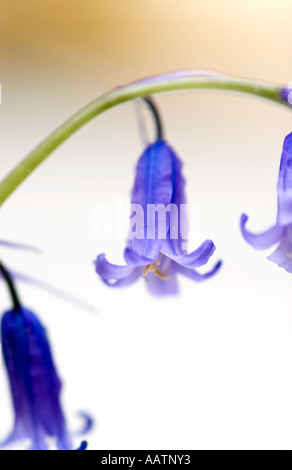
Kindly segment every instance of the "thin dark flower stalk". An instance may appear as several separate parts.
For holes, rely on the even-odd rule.
[[[143,102],[147,105],[151,112],[154,119],[155,127],[156,125],[156,140],[163,140],[164,136],[163,135],[163,131],[162,124],[159,112],[157,107],[153,100],[149,97],[146,97],[142,98]]]
[[[21,311],[21,305],[18,294],[17,292],[11,276],[6,268],[3,264],[4,263],[0,262],[0,271],[3,277],[7,284],[11,297],[13,305],[14,311],[17,312]]]

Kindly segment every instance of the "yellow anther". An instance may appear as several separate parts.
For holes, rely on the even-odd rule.
[[[160,278],[165,280],[170,279],[170,276],[164,274],[160,272],[157,268],[158,265],[159,267],[161,260],[162,253],[161,255],[160,253],[158,260],[154,263],[152,263],[144,267],[143,274],[145,276],[150,272],[152,272]]]

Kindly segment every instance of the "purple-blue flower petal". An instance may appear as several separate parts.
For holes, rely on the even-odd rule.
[[[45,438],[47,436],[56,438],[58,448],[63,450],[72,448],[71,440],[67,431],[65,420],[60,403],[61,382],[55,368],[45,329],[35,315],[28,310],[22,309],[17,311],[13,310],[8,312],[3,316],[1,329],[3,354],[8,374],[15,413],[15,424],[10,440],[29,438],[31,442],[31,449],[47,449]]]
[[[159,272],[160,272],[164,275],[169,276],[169,279],[164,279],[151,272],[145,276],[146,283],[149,290],[154,296],[174,295],[178,293],[178,284],[177,280],[176,275],[177,270],[174,262],[162,255],[161,261],[158,267]]]
[[[280,225],[287,225],[292,223],[292,133],[286,137],[284,142],[280,166],[279,176],[278,183],[278,208],[277,223]]]
[[[88,445],[88,443],[86,441],[82,441],[82,442],[79,448],[75,450],[86,450]]]
[[[166,240],[163,241],[161,251],[168,256],[172,254],[181,255],[186,253],[186,247],[188,231],[188,222],[185,189],[186,182],[182,174],[182,163],[175,153],[172,150],[172,160],[173,176],[172,174],[173,191],[170,208],[170,226],[167,235]]]
[[[286,228],[283,236],[277,248],[272,254],[268,256],[268,259],[292,274],[292,227],[291,225]]]
[[[138,255],[129,248],[126,248],[124,252],[124,256],[126,263],[130,266],[136,266],[134,267],[143,266],[153,263],[153,260],[149,259],[146,258]]]
[[[277,224],[268,230],[262,233],[258,234],[254,234],[248,231],[245,226],[248,219],[248,215],[242,214],[240,222],[241,230],[242,234],[246,241],[250,244],[255,248],[260,250],[264,250],[269,248],[277,243],[281,238],[285,229]]]
[[[141,213],[140,218],[138,213],[131,214],[132,223],[136,230],[134,231],[136,236],[130,237],[129,244],[131,251],[142,257],[146,258],[154,262],[158,259],[162,242],[158,232],[158,227],[157,214],[154,219],[149,220],[149,205],[161,205],[166,207],[170,204],[173,192],[173,188],[172,179],[173,175],[172,160],[172,152],[169,146],[163,141],[158,141],[148,147],[138,162],[133,192],[132,193],[132,208],[136,207],[141,209]],[[168,231],[170,221],[166,218],[165,230]],[[139,226],[133,223],[134,218],[139,221]]]
[[[292,104],[292,89],[287,87],[285,87],[280,90],[280,96],[285,102],[291,106]]]
[[[205,265],[213,254],[215,250],[215,245],[211,240],[207,240],[202,243],[200,247],[191,253],[186,255],[175,255],[168,252],[168,256],[174,261],[184,267],[189,268],[196,268]],[[163,252],[163,250],[162,253],[167,254]]]
[[[185,276],[197,282],[200,282],[205,280],[213,276],[220,268],[222,264],[222,261],[219,261],[214,267],[213,269],[206,273],[200,273],[194,269],[185,268],[185,267],[178,265],[177,266],[177,271],[184,275]]]
[[[128,265],[122,266],[117,265],[109,263],[104,254],[98,256],[96,263],[96,271],[100,276],[104,283],[110,287],[120,287],[132,284],[141,276],[142,272],[142,268]]]
[[[114,288],[124,287],[128,286],[134,283],[141,277],[143,270],[140,268],[136,268],[132,271],[133,272],[123,279],[109,281],[103,280],[105,284],[109,286],[110,287],[116,287]]]
[[[127,265],[122,266],[110,263],[106,258],[105,254],[100,254],[96,261],[96,272],[100,275],[102,279],[106,281],[113,280],[119,280],[124,279],[129,276],[133,272],[134,268],[133,266]]]
[[[87,413],[82,411],[77,414],[84,420],[84,422],[82,427],[78,432],[77,430],[76,435],[83,435],[88,433],[92,428],[94,424],[93,418]]]

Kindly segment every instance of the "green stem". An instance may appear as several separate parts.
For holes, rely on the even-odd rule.
[[[46,158],[64,142],[79,129],[94,118],[106,111],[120,104],[139,98],[156,94],[178,91],[196,90],[201,91],[208,90],[234,92],[257,96],[274,102],[289,108],[289,106],[280,96],[281,87],[271,84],[255,81],[240,79],[207,72],[200,73],[192,72],[176,73],[158,76],[153,79],[147,79],[117,88],[102,96],[86,106],[64,123],[31,152],[4,178],[0,184],[0,205],[2,205],[6,200],[18,187]]]

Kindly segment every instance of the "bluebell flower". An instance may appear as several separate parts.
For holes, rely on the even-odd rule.
[[[8,284],[14,304],[13,308],[4,314],[1,323],[1,338],[4,361],[7,370],[14,409],[15,419],[12,434],[2,443],[2,447],[15,441],[30,440],[30,450],[44,450],[48,448],[48,439],[54,439],[59,450],[73,450],[71,435],[68,431],[60,400],[60,395],[62,384],[55,367],[46,331],[37,316],[32,312],[21,305],[12,280],[4,266],[0,263],[1,272]],[[81,414],[87,420],[84,432],[88,431],[92,424],[91,419],[85,414]]]
[[[119,287],[129,285],[143,276],[151,293],[156,295],[169,294],[174,294],[178,292],[177,274],[181,274],[195,281],[202,281],[215,274],[219,268],[221,263],[217,263],[210,272],[203,274],[198,272],[196,268],[205,265],[214,252],[215,248],[214,243],[210,240],[204,241],[201,246],[187,255],[185,229],[187,225],[186,214],[185,180],[182,174],[182,163],[170,146],[163,139],[158,139],[155,143],[148,146],[138,162],[133,192],[131,201],[133,210],[130,221],[132,230],[124,254],[126,264],[122,266],[111,264],[104,254],[100,254],[96,261],[96,271],[104,282],[111,287]],[[161,209],[157,214],[154,209]]]
[[[286,137],[284,142],[279,173],[277,194],[278,192],[278,207],[276,224],[268,230],[257,235],[249,232],[246,228],[246,223],[248,218],[244,213],[241,217],[241,231],[246,241],[251,244],[254,248],[265,250],[277,244],[276,250],[267,258],[292,274],[292,133]]]

